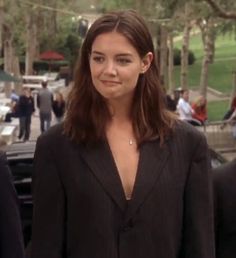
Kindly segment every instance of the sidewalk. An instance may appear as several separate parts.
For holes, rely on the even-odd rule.
[[[32,117],[31,124],[31,128],[30,141],[36,141],[38,137],[38,135],[39,137],[41,133],[40,130],[40,122],[38,110],[37,110],[33,116]],[[51,126],[53,126],[56,122],[54,117],[52,114],[52,119]]]
[[[217,91],[209,87],[208,86],[207,95],[207,101],[209,102],[214,101],[229,100],[230,98],[230,96],[227,96],[227,95]],[[192,101],[197,98],[200,94],[198,90],[194,90],[190,89],[189,91],[190,101]]]

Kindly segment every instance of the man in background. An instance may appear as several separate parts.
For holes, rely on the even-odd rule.
[[[42,88],[39,92],[38,96],[37,97],[37,105],[39,109],[40,124],[40,128],[41,132],[42,133],[47,130],[48,130],[51,124],[52,115],[52,111],[53,95],[48,89],[47,87],[47,83],[48,82],[44,81],[42,83]]]

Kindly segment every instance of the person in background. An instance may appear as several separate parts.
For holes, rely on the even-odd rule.
[[[233,136],[236,140],[236,122],[235,124],[236,118],[236,95],[235,95],[232,100],[231,103],[230,108],[225,114],[223,118],[223,122],[221,126],[220,125],[221,130],[223,130],[227,124],[231,124],[233,127]]]
[[[19,118],[19,133],[18,137],[20,141],[23,137],[23,141],[25,141],[29,140],[31,129],[31,119],[32,115],[35,111],[34,104],[34,100],[32,96],[31,97],[31,92],[29,88],[25,87],[23,89],[23,94],[21,95],[17,104],[17,110]]]
[[[200,125],[204,125],[204,124],[207,119],[207,102],[205,97],[203,96],[198,96],[192,104],[192,108],[194,111],[192,117],[197,120],[202,124]]]
[[[195,126],[198,126],[202,124],[197,120],[193,118],[193,116],[195,112],[191,106],[189,102],[189,92],[187,89],[183,89],[180,94],[180,97],[178,101],[177,108],[177,112],[179,115],[180,120],[186,121],[187,122]]]
[[[18,107],[19,96],[16,94],[15,89],[12,89],[12,92],[10,96],[11,101],[9,105],[10,109],[8,113],[6,114],[5,118],[5,122],[11,122],[12,120],[12,118],[17,118],[18,116],[17,106]]]
[[[236,93],[231,102],[230,108],[225,114],[223,118],[223,122],[225,120],[227,120],[231,118],[233,113],[234,113],[235,110],[236,112]]]
[[[24,247],[22,230],[20,217],[18,203],[17,195],[13,184],[10,171],[7,162],[5,153],[0,150],[0,258],[24,258]]]
[[[216,258],[236,258],[236,195],[236,159],[212,170],[213,171],[214,187],[215,218],[216,252]]]
[[[62,122],[65,111],[65,101],[63,97],[62,93],[58,92],[56,92],[55,96],[55,100],[53,100],[53,102],[52,109],[56,119],[57,123],[58,123]]]
[[[177,119],[175,114],[167,110],[164,101],[164,94],[159,84],[158,67],[151,35],[143,18],[136,11],[126,10],[107,13],[97,19],[90,27],[83,42],[74,79],[74,85],[68,97],[66,115],[63,122],[52,127],[38,138],[35,155],[33,182],[34,210],[32,232],[32,258],[52,257],[105,258],[214,258],[213,202],[207,143],[203,134],[190,125]]]
[[[47,87],[47,81],[43,81],[42,84],[42,88],[39,92],[37,96],[37,107],[39,108],[40,126],[41,133],[48,130],[50,128],[51,124],[52,112],[53,94],[51,93]]]
[[[174,112],[176,111],[176,106],[175,102],[169,94],[166,94],[166,100],[165,98],[167,109]]]
[[[16,92],[15,89],[12,89],[12,91],[10,97],[12,102],[18,102],[19,98],[19,96]]]

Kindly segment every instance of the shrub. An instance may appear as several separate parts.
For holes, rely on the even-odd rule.
[[[181,63],[181,50],[177,48],[175,48],[174,51],[174,65],[180,65]],[[194,54],[192,50],[189,50],[188,61],[189,65],[195,64],[194,63],[196,59]]]

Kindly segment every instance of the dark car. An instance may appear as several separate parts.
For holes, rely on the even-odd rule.
[[[33,161],[36,143],[35,140],[31,142],[21,143],[15,143],[6,147],[5,149],[9,165],[13,176],[14,183],[18,196],[19,200],[21,217],[22,221],[22,225],[25,245],[26,247],[31,237],[32,212],[33,208],[32,193],[31,185],[32,181]]]
[[[6,151],[7,156],[9,165],[14,179],[14,184],[19,198],[24,237],[26,247],[31,237],[32,210],[33,211],[32,191],[31,187],[32,183],[33,163],[34,152],[35,150],[36,142],[28,142],[26,143],[15,143],[11,145],[7,146]],[[218,153],[212,149],[210,149],[210,154],[212,167],[216,167],[228,161],[224,158]]]

